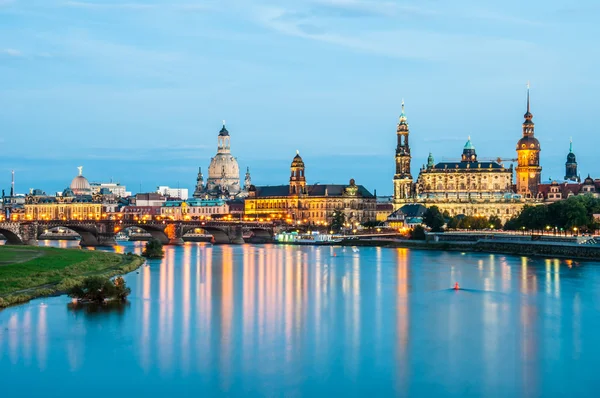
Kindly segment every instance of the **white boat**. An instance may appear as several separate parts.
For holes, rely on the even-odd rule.
[[[115,240],[118,241],[129,241],[129,238],[127,234],[122,232],[118,232],[115,237]]]
[[[330,245],[339,243],[344,239],[341,237],[336,235],[326,234],[319,234],[318,232],[306,233],[302,233],[293,232],[289,233],[280,233],[275,236],[275,242],[285,244],[312,245]]]

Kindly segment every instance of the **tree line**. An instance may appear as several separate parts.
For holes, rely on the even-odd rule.
[[[476,230],[491,229],[549,231],[570,231],[593,232],[600,228],[600,223],[595,219],[594,214],[600,214],[600,198],[595,198],[592,194],[573,196],[567,199],[549,204],[537,205],[525,205],[520,214],[504,223],[496,216],[487,217],[483,216],[468,216],[460,215],[452,217],[446,212],[441,213],[437,206],[432,206],[428,208],[423,217],[423,223],[433,232],[439,232],[445,229],[459,229]]]

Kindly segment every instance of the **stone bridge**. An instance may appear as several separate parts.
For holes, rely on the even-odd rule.
[[[233,222],[211,221],[207,222],[193,221],[152,221],[148,222],[138,221],[116,221],[112,220],[100,221],[69,221],[56,220],[52,221],[0,222],[0,233],[6,237],[8,244],[22,244],[35,245],[39,236],[46,230],[57,227],[63,227],[73,230],[81,236],[80,246],[110,246],[116,244],[115,237],[116,233],[133,227],[141,229],[148,233],[154,238],[165,244],[182,244],[184,235],[192,230],[200,229],[213,236],[213,242],[217,244],[244,244],[244,236],[249,234],[254,238],[264,242],[273,240],[274,228],[271,223],[255,222]]]

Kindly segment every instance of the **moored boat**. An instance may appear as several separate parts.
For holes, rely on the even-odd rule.
[[[283,244],[310,245],[331,245],[340,243],[344,239],[340,236],[328,234],[321,234],[317,232],[307,233],[302,233],[292,232],[290,233],[280,233],[275,236],[275,242]]]

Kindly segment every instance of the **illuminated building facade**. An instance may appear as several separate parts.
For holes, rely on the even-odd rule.
[[[279,218],[300,224],[304,223],[322,225],[329,224],[335,211],[344,212],[346,223],[355,224],[376,219],[376,198],[363,185],[357,185],[352,178],[348,185],[328,184],[320,184],[306,185],[305,165],[300,155],[296,154],[291,164],[291,170],[290,181],[288,185],[271,186],[250,186],[249,194],[245,201],[245,213],[246,217],[267,218]]]
[[[47,196],[27,195],[25,198],[24,211],[24,218],[27,220],[98,220],[106,218],[106,213],[103,209],[102,197],[99,195],[89,196],[55,196],[57,197]]]
[[[430,153],[427,165],[420,170],[416,185],[416,201],[430,206],[435,205],[452,216],[462,214],[472,216],[484,216],[489,217],[494,215],[506,220],[518,214],[522,206],[521,201],[513,194],[513,167],[506,168],[498,161],[478,161],[476,150],[469,137],[465,145],[459,162],[442,162],[435,164]]]
[[[516,169],[517,186],[517,193],[528,199],[535,198],[538,191],[538,186],[541,182],[541,173],[542,169],[540,165],[540,153],[541,149],[539,141],[534,137],[534,124],[532,120],[533,116],[530,110],[530,95],[528,86],[527,93],[527,110],[524,116],[525,120],[522,126],[522,138],[518,141],[516,150],[517,150],[518,165]]]
[[[205,200],[192,199],[185,201],[176,200],[172,201],[166,201],[161,208],[161,217],[173,220],[195,220],[210,219],[213,217],[219,217],[229,213],[229,207],[226,201],[221,199]]]
[[[404,101],[402,101],[402,109],[397,128],[397,143],[395,161],[396,170],[393,181],[394,185],[394,207],[398,208],[412,197],[413,191],[413,178],[411,174],[411,156],[409,142],[409,128],[406,117]]]

